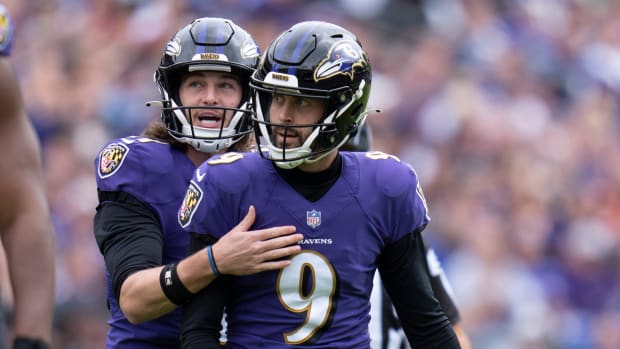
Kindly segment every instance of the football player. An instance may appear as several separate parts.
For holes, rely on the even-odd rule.
[[[188,237],[177,223],[177,211],[196,166],[215,154],[231,150],[247,149],[251,119],[249,79],[258,61],[259,49],[249,33],[228,19],[207,17],[197,19],[180,29],[167,44],[154,76],[163,100],[146,104],[162,107],[161,120],[149,125],[142,135],[113,140],[102,149],[95,161],[95,171],[99,201],[94,221],[94,232],[98,246],[104,257],[107,270],[108,304],[110,315],[107,348],[178,348],[181,311],[177,306],[186,302],[199,290],[209,284],[219,274],[246,274],[281,268],[289,264],[288,260],[275,260],[300,250],[295,243],[302,237],[289,226],[248,232],[255,218],[254,208],[249,208],[240,223],[214,245],[211,256],[201,252],[188,257]]]
[[[305,236],[298,244],[303,248],[284,269],[244,276],[221,276],[184,306],[182,348],[219,348],[219,318],[226,306],[229,346],[235,348],[286,348],[297,346],[308,348],[369,348],[370,297],[374,273],[378,269],[408,338],[417,348],[460,348],[456,336],[431,288],[421,234],[430,219],[420,184],[413,168],[392,155],[379,152],[338,152],[340,148],[364,121],[371,84],[371,68],[367,55],[354,34],[338,25],[320,21],[298,23],[282,33],[269,45],[251,79],[253,98],[256,139],[267,150],[251,153],[229,153],[211,158],[197,169],[187,191],[184,204],[179,211],[179,222],[190,235],[190,251],[209,252],[224,231],[230,230],[250,206],[256,207],[255,229],[292,224]]]

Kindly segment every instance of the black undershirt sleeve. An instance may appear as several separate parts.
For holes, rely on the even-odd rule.
[[[421,238],[422,229],[418,229],[400,240],[386,247],[379,258],[379,271],[386,290],[391,298],[406,334],[411,345],[416,349],[433,348],[442,348],[447,349],[460,348],[457,338],[448,319],[443,312],[438,300],[434,297],[427,270],[425,251]]]
[[[431,285],[436,298],[437,298],[444,312],[450,321],[452,325],[457,324],[460,320],[460,314],[454,300],[450,295],[447,288],[449,286],[445,284],[442,279],[441,275],[432,275],[430,269],[428,271],[429,273]],[[425,250],[425,255],[428,255],[430,247],[422,237],[423,241]]]
[[[126,192],[119,192],[98,191],[99,201],[94,219],[94,232],[97,244],[104,257],[107,269],[110,275],[113,292],[115,297],[118,301],[122,284],[128,276],[135,272],[163,264],[162,257],[163,240],[161,227],[158,217],[151,207]]]
[[[227,299],[227,294],[228,275],[220,275],[207,287],[199,292],[187,303],[183,307],[183,317],[181,329],[181,348],[186,349],[221,349],[222,347],[219,342],[221,326],[221,321]],[[209,244],[215,243],[215,239],[204,235],[194,234],[190,234],[189,253],[192,254],[203,249]]]
[[[454,325],[460,321],[460,314],[454,300],[448,291],[449,285],[447,284],[447,280],[443,279],[441,275],[433,275],[430,270],[429,265],[429,259],[428,255],[430,250],[432,250],[425,240],[423,239],[428,270],[431,285],[434,294],[452,325]],[[392,301],[382,285],[382,307],[383,317],[384,337],[387,335],[387,330],[390,328],[402,328],[400,321],[393,311]]]

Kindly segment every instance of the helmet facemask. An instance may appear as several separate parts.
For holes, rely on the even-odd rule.
[[[275,162],[277,166],[287,169],[294,168],[304,163],[314,163],[321,159],[344,144],[365,118],[365,114],[359,110],[364,104],[361,100],[366,97],[363,80],[354,94],[349,87],[344,87],[331,91],[326,91],[306,89],[294,89],[266,84],[256,84],[255,80],[251,85],[254,89],[253,102],[256,111],[254,115],[256,139],[260,149],[263,142],[268,151],[267,156],[264,152],[260,153]],[[273,97],[277,94],[302,98],[318,99],[323,101],[323,116],[317,123],[307,124],[278,123],[271,120],[270,111]],[[289,132],[296,134],[292,129],[312,128],[312,132],[303,140],[301,145],[291,148],[279,146],[274,142],[274,127],[283,131],[283,141],[285,145]]]
[[[252,133],[251,122],[253,112],[249,108],[249,103],[245,100],[239,108],[229,108],[218,106],[177,106],[174,100],[170,100],[169,105],[162,108],[163,112],[168,113],[174,117],[179,131],[169,129],[170,135],[178,141],[189,144],[197,150],[208,153],[212,153],[227,149],[242,139],[246,135]],[[223,111],[223,116],[219,121],[220,127],[212,128],[201,127],[193,124],[193,115],[209,109]],[[228,119],[231,114],[230,122],[226,125]]]

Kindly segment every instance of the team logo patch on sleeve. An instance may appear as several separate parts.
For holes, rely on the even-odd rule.
[[[202,190],[192,181],[189,186],[185,196],[181,207],[178,213],[178,220],[180,225],[184,228],[188,226],[203,196]]]
[[[125,144],[119,143],[112,143],[105,147],[100,153],[99,157],[99,161],[98,174],[101,179],[106,178],[112,175],[121,167],[126,156],[130,149]]]

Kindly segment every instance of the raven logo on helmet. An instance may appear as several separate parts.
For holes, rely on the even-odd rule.
[[[166,55],[173,56],[175,57],[180,55],[181,51],[181,44],[180,40],[178,36],[176,36],[171,40],[169,41],[164,50]]]
[[[360,49],[358,44],[351,40],[342,40],[333,44],[329,50],[326,58],[319,63],[314,72],[314,80],[318,82],[318,81],[332,77],[338,74],[349,76],[352,81],[354,79],[354,67],[364,67],[368,65],[368,62],[364,52]]]
[[[246,39],[243,43],[241,47],[241,53],[240,51],[241,56],[243,59],[247,59],[257,57],[260,55],[259,48],[256,44],[252,39]]]

